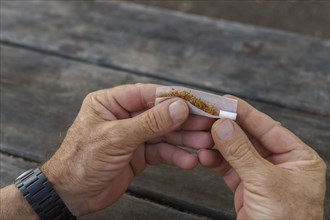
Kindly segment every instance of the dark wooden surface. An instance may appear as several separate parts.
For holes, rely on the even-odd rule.
[[[89,1],[78,1],[67,4],[57,1],[45,2],[39,1],[24,3],[20,1],[2,1],[1,25],[4,30],[1,34],[2,41],[12,42],[99,64],[128,69],[131,71],[177,82],[196,85],[219,92],[231,93],[246,97],[264,101],[295,109],[325,114],[329,114],[329,105],[328,86],[330,82],[327,74],[330,46],[329,41],[304,37],[292,34],[226,22],[198,18],[177,13],[170,13],[159,10],[149,10],[145,8],[116,3]]]
[[[44,160],[56,149],[77,112],[84,96],[91,91],[127,83],[144,82],[154,82],[172,85],[182,85],[217,93],[232,93],[248,98],[253,105],[269,114],[293,131],[320,154],[329,163],[329,146],[330,132],[329,121],[329,41],[309,38],[277,31],[264,29],[221,21],[210,20],[183,14],[157,10],[124,4],[105,2],[76,2],[72,3],[46,2],[1,1],[0,17],[1,27],[1,139],[0,150],[5,154],[1,156],[1,167],[10,167],[18,173],[32,165],[18,158],[24,158],[30,161],[40,162]],[[124,198],[116,206],[92,217],[96,219],[114,215],[116,219],[153,219],[161,217],[165,219],[199,219],[198,215],[216,219],[234,216],[233,197],[220,178],[204,168],[199,167],[191,171],[183,171],[169,166],[150,167],[133,182]],[[11,182],[14,176],[1,169],[1,185]],[[326,216],[330,218],[330,209],[326,206]],[[330,204],[329,195],[325,204]]]

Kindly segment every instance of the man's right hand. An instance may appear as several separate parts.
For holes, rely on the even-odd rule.
[[[224,181],[235,194],[235,209],[237,213],[237,219],[323,219],[323,208],[326,186],[326,167],[325,163],[312,148],[303,143],[299,138],[268,116],[257,110],[247,103],[235,97],[230,97],[238,100],[238,114],[237,123],[226,119],[220,119],[212,126],[212,135],[218,151],[204,149],[199,151],[198,155],[201,164],[214,170],[224,177]]]

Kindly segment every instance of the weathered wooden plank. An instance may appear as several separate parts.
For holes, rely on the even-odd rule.
[[[1,187],[14,183],[14,181],[19,175],[25,171],[34,167],[38,164],[37,163],[29,162],[24,160],[20,158],[7,155],[0,153],[0,187]]]
[[[52,57],[22,49],[5,46],[1,46],[1,125],[1,131],[2,135],[0,149],[6,152],[39,161],[44,160],[47,156],[48,152],[54,150],[60,141],[62,134],[73,120],[81,104],[82,99],[88,92],[125,83],[146,82],[153,82],[145,77],[131,75],[127,73],[66,60],[61,58]],[[131,192],[149,191],[157,194],[168,201],[185,209],[193,207],[204,213],[211,213],[207,216],[218,216],[222,213],[227,214],[234,214],[233,203],[233,196],[229,191],[220,177],[216,176],[202,168],[198,167],[192,171],[185,172],[175,168],[166,166],[148,168],[132,185]],[[329,161],[329,118],[311,115],[260,103],[253,102],[254,105],[271,115],[294,132],[317,150],[323,158]],[[167,83],[158,80],[157,83]],[[329,199],[326,204],[330,204]]]
[[[193,220],[202,219],[208,219],[208,218],[186,213],[167,207],[156,204],[149,201],[137,198],[130,195],[124,194],[124,196],[116,203],[111,207],[94,214],[92,214],[79,218],[80,219],[92,220],[109,219],[123,220],[128,219],[142,219],[140,220],[148,219],[152,220],[157,219],[162,219],[166,220],[171,219],[180,219],[185,220],[195,219]],[[13,157],[6,155],[0,153],[0,187],[13,183],[16,177],[26,170],[35,167],[37,164],[29,162],[23,160],[19,158]]]
[[[107,1],[77,1],[64,4],[57,1],[36,1],[32,2],[12,1],[1,1],[1,31],[0,36],[2,41],[15,43],[76,58],[83,59],[90,62],[117,67],[163,79],[190,84],[217,92],[230,93],[295,109],[329,115],[330,109],[329,87],[330,81],[329,73],[330,41],[310,38],[283,32],[217,20],[213,20],[179,13]]]
[[[81,220],[100,220],[113,219],[132,220],[130,219],[142,220],[146,219],[153,220],[157,219],[164,220],[172,219],[189,220],[205,220],[210,218],[198,216],[191,214],[184,213],[170,208],[158,205],[147,200],[139,199],[126,194],[122,198],[111,207],[94,214],[88,215],[81,218]]]
[[[1,46],[1,125],[3,129],[1,145],[2,150],[38,161],[42,161],[47,156],[50,149],[55,149],[61,141],[63,136],[78,112],[83,99],[89,92],[102,88],[107,88],[126,83],[139,81],[144,82],[151,81],[145,77],[135,77],[128,74],[124,75],[120,72],[72,62],[68,62],[63,59],[54,59],[43,55]],[[18,139],[17,134],[22,134]]]

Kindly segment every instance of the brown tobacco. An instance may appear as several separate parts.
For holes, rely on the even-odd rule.
[[[213,105],[211,105],[193,95],[188,91],[178,91],[174,89],[171,89],[173,90],[167,93],[162,93],[157,96],[160,97],[178,97],[188,101],[189,102],[193,105],[202,110],[212,115],[219,115],[219,110]]]

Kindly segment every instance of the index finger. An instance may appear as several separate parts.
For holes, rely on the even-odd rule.
[[[130,112],[134,112],[142,110],[148,108],[152,107],[154,104],[156,93],[156,88],[162,85],[152,84],[146,84],[138,83],[136,84],[131,84],[118,86],[111,89],[107,95],[111,97],[123,108],[127,111]]]
[[[162,86],[158,84],[143,84],[139,83],[132,85],[125,85],[119,86],[109,90],[106,90],[108,98],[105,100],[113,100],[117,104],[119,104],[122,108],[124,110],[131,114],[131,116],[135,116],[141,113],[147,109],[152,107],[154,105],[157,87]],[[181,129],[186,130],[209,130],[214,122],[216,120],[209,118],[205,117],[196,115],[189,115],[188,119],[184,123],[181,127]],[[106,106],[111,106],[111,103],[107,102]],[[119,114],[113,113],[117,116]],[[115,106],[113,106],[112,109],[113,110]],[[116,117],[119,118],[124,118],[122,117]]]
[[[106,118],[112,119],[123,119],[131,117],[133,112],[136,112],[147,109],[153,106],[155,97],[156,88],[161,85],[151,84],[143,84],[139,83],[137,84],[130,84],[118,86],[113,88],[100,90],[92,93],[88,96],[91,103],[94,103],[93,108],[99,114],[105,115],[112,114]]]
[[[237,117],[236,122],[246,131],[250,134],[256,139],[268,150],[273,153],[283,153],[288,152],[300,146],[304,146],[304,144],[299,138],[286,128],[282,127],[280,123],[274,120],[269,116],[261,112],[243,100],[233,96],[228,97],[238,100]]]

